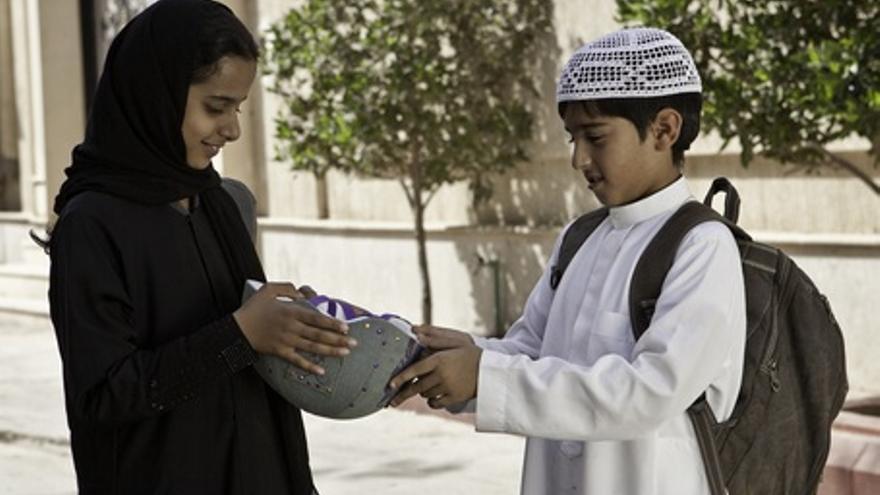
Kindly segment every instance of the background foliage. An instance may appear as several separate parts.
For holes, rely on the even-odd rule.
[[[545,0],[452,0],[441,2],[416,2],[409,0],[307,0],[266,31],[264,71],[271,76],[270,90],[285,100],[275,122],[279,158],[290,162],[292,169],[313,171],[320,179],[329,169],[400,180],[413,213],[423,280],[423,319],[431,322],[430,280],[425,250],[423,216],[425,207],[441,185],[467,179],[477,200],[490,196],[489,175],[506,170],[527,157],[525,151],[532,134],[533,116],[527,104],[535,94],[530,71],[538,40],[550,31],[553,5]]]
[[[873,142],[871,152],[876,167],[880,155],[880,1],[868,0],[617,0],[620,21],[626,24],[645,24],[664,28],[677,35],[691,51],[703,77],[705,96],[703,129],[717,131],[726,142],[736,139],[742,147],[741,161],[746,167],[757,154],[803,166],[810,170],[826,166],[840,166],[857,176],[878,195],[880,188],[869,174],[827,148],[829,143],[855,134]]]

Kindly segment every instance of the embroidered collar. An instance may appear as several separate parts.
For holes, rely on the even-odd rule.
[[[622,206],[609,208],[609,215],[613,228],[627,228],[660,214],[676,208],[693,198],[690,192],[686,179],[682,176],[667,187],[649,196],[635,202]]]

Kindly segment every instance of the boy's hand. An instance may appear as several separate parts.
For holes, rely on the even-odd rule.
[[[433,351],[456,348],[475,345],[473,339],[468,333],[452,329],[427,325],[413,326],[413,330],[419,340],[420,344]]]
[[[476,396],[480,358],[483,350],[471,343],[454,348],[439,351],[412,365],[393,378],[390,383],[391,388],[397,389],[403,386],[390,404],[395,407],[417,394],[427,399],[430,407],[437,409],[466,401]]]
[[[306,351],[325,356],[344,356],[350,353],[350,348],[356,345],[356,341],[347,336],[348,326],[343,322],[297,305],[282,302],[278,298],[302,299],[303,295],[289,283],[266,283],[236,311],[233,316],[249,343],[257,352],[276,355],[311,373],[323,374],[325,370],[301,355],[298,351]]]

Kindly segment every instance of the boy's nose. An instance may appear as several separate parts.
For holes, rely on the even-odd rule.
[[[576,140],[572,148],[571,163],[572,168],[579,171],[587,170],[592,164],[592,162],[589,151],[586,145],[579,143]]]
[[[585,153],[578,153],[576,150],[572,155],[572,168],[579,171],[584,171],[588,169],[592,166],[592,161],[589,155]]]

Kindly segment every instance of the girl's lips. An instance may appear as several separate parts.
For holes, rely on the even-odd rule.
[[[203,143],[207,150],[208,151],[208,155],[212,157],[219,153],[221,146],[209,144],[207,143]]]

